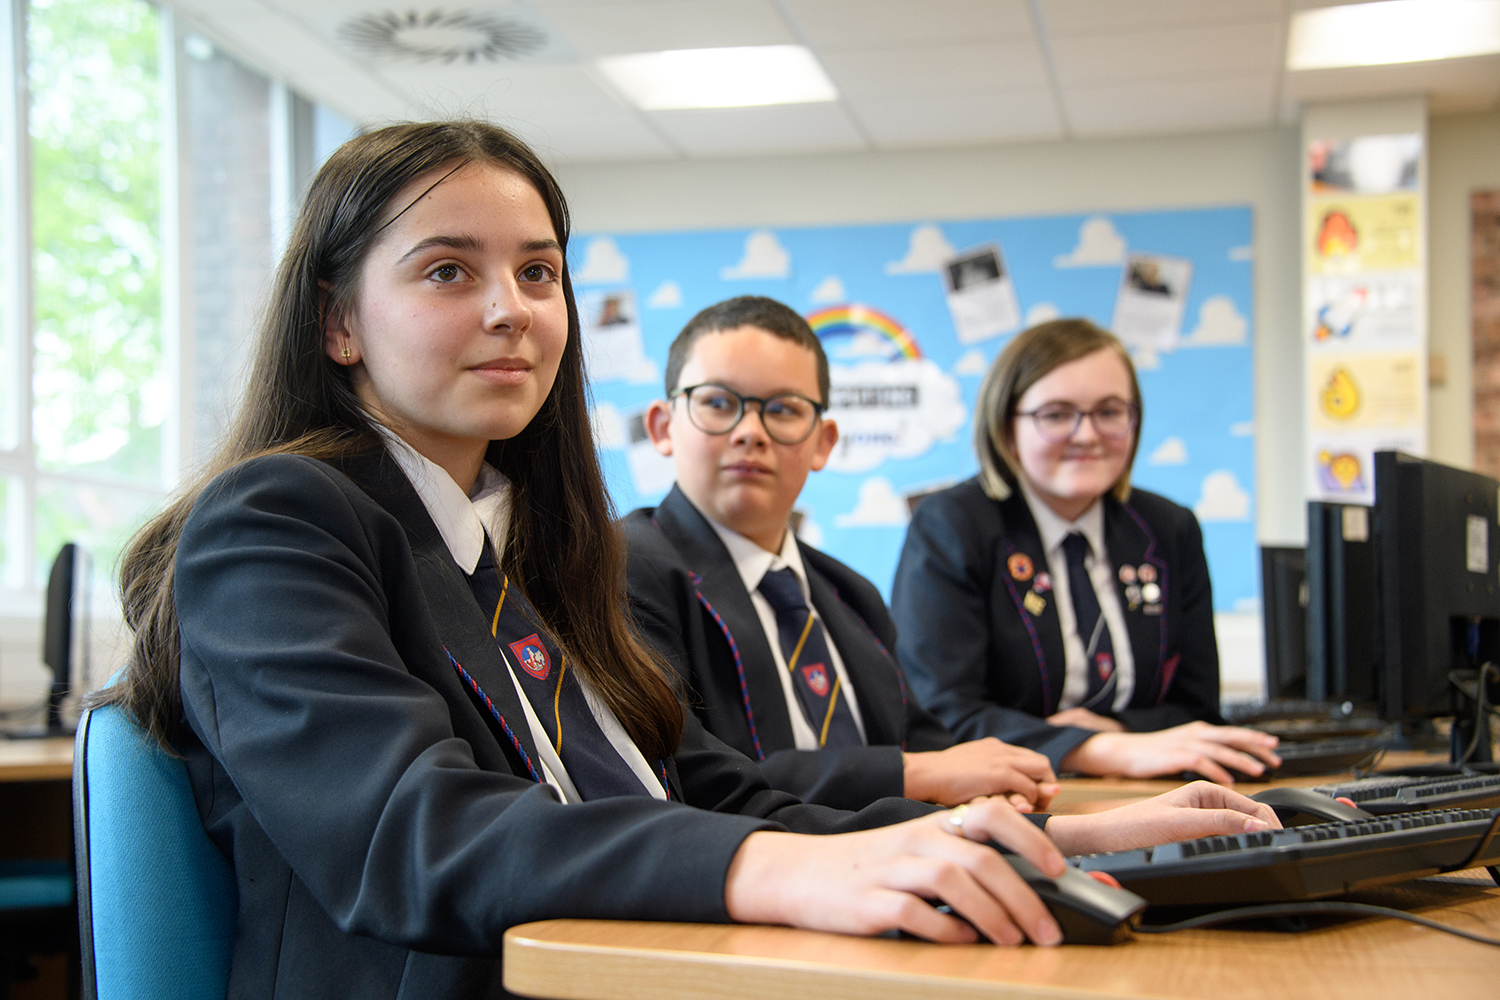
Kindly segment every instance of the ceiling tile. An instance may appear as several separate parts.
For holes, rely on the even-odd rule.
[[[769,0],[657,0],[653,2],[570,5],[547,8],[546,17],[582,55],[589,56],[680,49],[797,43],[796,39]]]
[[[880,99],[851,102],[851,110],[881,148],[974,145],[991,142],[1061,138],[1062,134],[1050,93],[1045,90],[986,95],[975,94],[941,98]]]
[[[541,120],[548,115],[591,116],[625,113],[620,103],[595,81],[586,68],[578,65],[523,65],[499,63],[493,64],[441,66],[404,66],[381,74],[395,87],[421,96],[425,102],[452,109],[454,114],[520,115]]]
[[[1042,19],[1049,36],[1056,38],[1068,34],[1086,34],[1121,31],[1136,32],[1149,27],[1157,27],[1235,23],[1253,21],[1279,21],[1287,16],[1285,0],[1109,0],[1041,0]]]
[[[1070,89],[1063,98],[1071,132],[1079,137],[1258,127],[1272,123],[1274,82],[1273,76],[1247,78],[1127,84]]]
[[[1277,22],[1260,23],[1055,38],[1051,45],[1060,85],[1065,89],[1082,85],[1204,77],[1246,76],[1279,72],[1281,60],[1281,34]]]
[[[606,116],[551,116],[544,119],[521,120],[499,117],[493,120],[522,136],[548,164],[675,159],[681,155],[640,120],[631,115],[623,114]]]
[[[671,141],[690,156],[744,156],[865,149],[867,144],[837,103],[824,103],[763,107],[649,112],[649,116]]]
[[[784,6],[807,40],[818,49],[832,51],[953,43],[958,44],[1032,36],[1032,26],[1026,0],[784,0]]]
[[[824,53],[821,60],[843,96],[853,99],[926,97],[949,94],[958,96],[1014,89],[1025,90],[1046,88],[1047,76],[1039,50],[1030,39],[983,44],[837,52]]]

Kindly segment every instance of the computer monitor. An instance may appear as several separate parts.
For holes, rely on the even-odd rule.
[[[1455,763],[1491,760],[1487,713],[1478,710],[1476,699],[1500,699],[1500,683],[1491,678],[1486,689],[1480,687],[1481,668],[1500,659],[1500,480],[1396,452],[1375,453],[1375,499],[1373,528],[1380,613],[1376,616],[1380,711],[1384,719],[1406,723],[1449,714],[1455,718],[1450,746]]]
[[[1308,544],[1305,557],[1307,586],[1306,656],[1308,699],[1372,705],[1376,702],[1375,629],[1378,601],[1375,584],[1374,549],[1371,533],[1371,509],[1363,505],[1313,501],[1308,504]]]
[[[43,624],[43,662],[53,672],[45,719],[46,735],[61,735],[71,732],[61,717],[62,704],[73,684],[87,675],[89,602],[88,595],[89,561],[85,550],[71,542],[63,545],[55,558],[48,576]]]
[[[1265,639],[1266,697],[1270,701],[1307,698],[1305,626],[1308,593],[1304,576],[1304,549],[1293,547],[1261,546],[1262,601]]]

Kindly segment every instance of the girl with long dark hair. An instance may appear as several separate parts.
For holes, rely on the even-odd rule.
[[[1061,871],[1062,855],[1263,826],[1269,814],[1245,800],[1192,789],[1099,819],[1057,816],[1046,832],[1001,801],[974,803],[960,819],[907,800],[885,800],[857,814],[808,806],[768,788],[753,764],[709,738],[682,709],[662,667],[632,633],[624,613],[622,555],[589,432],[579,327],[566,264],[568,216],[560,190],[533,153],[507,132],[482,123],[396,125],[355,139],[336,152],[314,180],[275,283],[242,413],[211,467],[137,537],[121,568],[126,615],[137,639],[127,676],[103,696],[122,705],[185,761],[206,830],[233,863],[240,899],[230,996],[504,996],[498,963],[504,929],[518,922],[559,916],[786,923],[863,934],[897,927],[934,940],[1057,941],[1057,924],[987,841],[1000,840],[1048,871]],[[968,921],[936,911],[928,899],[944,899]]]

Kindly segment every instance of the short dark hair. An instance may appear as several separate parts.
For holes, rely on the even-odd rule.
[[[974,442],[980,466],[980,482],[986,493],[995,499],[1005,499],[1019,480],[1020,461],[1014,450],[1013,427],[1019,400],[1035,383],[1057,368],[1101,350],[1113,351],[1122,361],[1128,373],[1133,403],[1143,419],[1143,403],[1133,363],[1122,343],[1111,333],[1082,318],[1062,318],[1035,325],[1017,335],[995,359],[980,385],[974,416]],[[1139,433],[1133,437],[1126,466],[1110,491],[1122,502],[1129,497],[1131,470],[1139,443]]]
[[[807,348],[815,356],[820,404],[828,405],[830,391],[829,362],[819,339],[805,319],[787,305],[768,297],[745,295],[725,300],[703,309],[688,322],[670,346],[665,374],[665,391],[668,397],[677,389],[681,371],[698,339],[706,334],[725,331],[744,326],[754,327]]]

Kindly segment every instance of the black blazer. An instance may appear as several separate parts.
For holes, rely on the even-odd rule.
[[[1037,570],[1047,565],[1040,535],[1023,494],[1018,489],[1005,501],[991,500],[975,478],[924,499],[912,517],[894,581],[891,609],[901,635],[897,654],[908,669],[915,695],[962,739],[993,736],[1046,753],[1055,766],[1091,733],[1085,729],[1049,726],[1044,719],[1058,709],[1065,672],[1062,634],[1053,599],[1035,616],[1024,605],[1031,583],[1016,579],[1007,567],[1010,555],[1023,553]],[[1158,495],[1136,489],[1124,505],[1108,494],[1104,500],[1104,541],[1120,595],[1134,661],[1135,683],[1131,703],[1117,717],[1132,731],[1156,730],[1198,719],[1219,723],[1219,669],[1210,585],[1200,528],[1192,512]],[[1158,605],[1129,601],[1118,571],[1121,565],[1154,567],[1162,594]]]
[[[750,597],[727,549],[704,517],[675,486],[659,507],[637,509],[623,520],[628,549],[628,586],[635,621],[686,682],[688,702],[707,730],[757,762],[773,787],[792,792],[805,800],[843,808],[859,808],[885,796],[901,796],[904,786],[902,751],[941,750],[953,745],[953,736],[910,695],[900,666],[891,654],[897,633],[877,588],[850,567],[799,541],[815,607],[842,659],[858,701],[868,745],[856,748],[796,750],[790,717],[771,648]]]
[[[337,468],[305,457],[280,455],[250,461],[218,477],[201,496],[180,537],[174,591],[181,627],[181,686],[190,734],[181,745],[205,829],[233,862],[240,896],[229,997],[502,997],[500,958],[503,931],[517,922],[564,916],[723,922],[726,868],[743,838],[759,828],[823,832],[880,825],[931,811],[921,804],[891,799],[857,815],[804,804],[767,787],[755,766],[708,735],[690,717],[677,755],[663,764],[673,801],[623,797],[566,805],[529,774],[536,750],[512,684],[481,611],[425,509],[398,467],[384,453]]]

